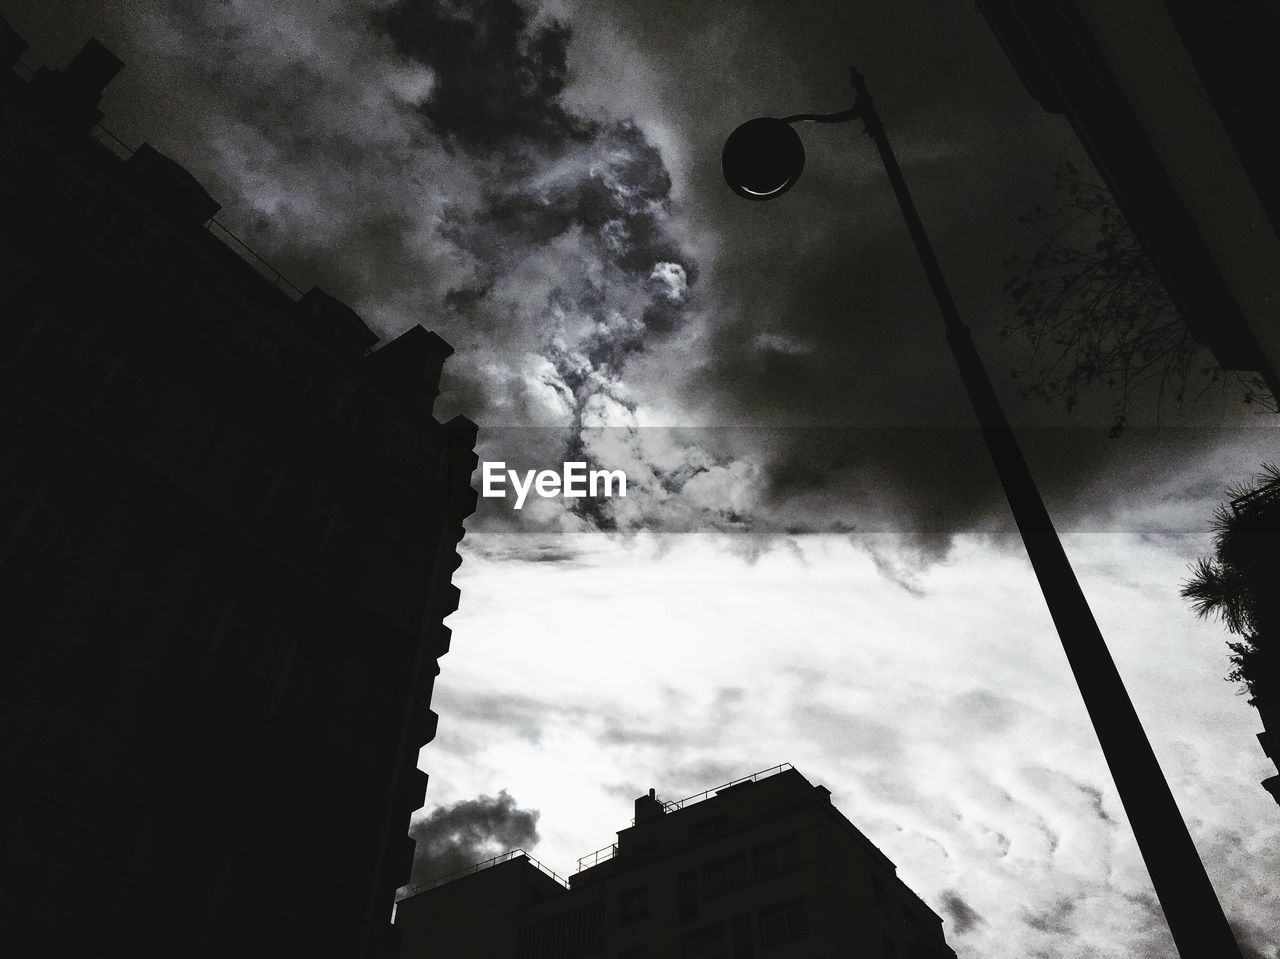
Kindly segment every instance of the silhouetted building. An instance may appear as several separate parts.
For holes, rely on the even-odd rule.
[[[1065,114],[1122,209],[1194,336],[1209,347],[1224,368],[1259,371],[1280,401],[1280,138],[1274,135],[1275,98],[1280,85],[1280,7],[1272,0],[1146,0],[1117,4],[1109,0],[977,0],[1032,96],[1048,111]]]
[[[97,127],[99,95],[122,64],[94,40],[63,71],[11,71],[26,45],[0,20],[0,338],[0,598],[4,880],[0,884],[0,927],[31,956],[99,955],[372,957],[393,954],[392,902],[412,863],[409,816],[422,802],[427,777],[416,769],[418,749],[434,736],[436,717],[428,705],[459,591],[450,583],[465,518],[473,509],[474,426],[465,419],[436,422],[432,406],[448,344],[419,326],[382,346],[353,310],[318,289],[291,295],[274,272],[214,234],[217,204],[185,169],[148,146],[128,152]]]
[[[396,924],[402,929],[403,959],[579,959],[732,959],[859,956],[868,959],[955,959],[945,941],[940,918],[897,878],[893,863],[830,803],[830,793],[785,764],[679,802],[661,802],[652,791],[636,800],[633,824],[617,833],[617,842],[579,862],[580,870],[567,882],[520,852],[414,890],[397,904]]]

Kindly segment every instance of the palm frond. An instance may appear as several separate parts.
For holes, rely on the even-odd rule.
[[[1190,567],[1191,577],[1182,584],[1181,595],[1190,601],[1197,615],[1206,618],[1220,618],[1230,632],[1243,634],[1251,626],[1250,599],[1247,581],[1230,565],[1203,558]]]

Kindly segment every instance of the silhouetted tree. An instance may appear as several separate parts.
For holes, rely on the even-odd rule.
[[[1229,643],[1233,667],[1227,678],[1242,683],[1263,715],[1264,722],[1274,730],[1274,723],[1267,720],[1280,694],[1277,665],[1280,660],[1280,467],[1266,464],[1255,482],[1230,489],[1231,503],[1219,506],[1214,517],[1215,557],[1201,559],[1192,568],[1192,577],[1183,584],[1182,592],[1200,616],[1220,618],[1229,631],[1242,639]]]
[[[1273,404],[1260,375],[1223,370],[1193,337],[1172,302],[1160,278],[1109,192],[1101,185],[1085,179],[1074,165],[1065,162],[1054,174],[1054,187],[1063,199],[1054,209],[1039,207],[1018,219],[1036,227],[1043,239],[1030,259],[1014,256],[1004,264],[1015,273],[1004,286],[1016,302],[1013,317],[1001,330],[1001,337],[1022,336],[1031,346],[1031,357],[1013,376],[1024,379],[1021,396],[1063,402],[1070,412],[1084,391],[1100,386],[1118,392],[1113,408],[1113,436],[1123,430],[1132,398],[1143,388],[1155,388],[1157,417],[1166,400],[1182,403],[1197,371],[1203,379],[1196,395],[1215,383],[1239,389],[1243,402]]]

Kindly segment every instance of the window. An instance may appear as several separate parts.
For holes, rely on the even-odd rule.
[[[637,844],[632,848],[631,853],[632,857],[636,859],[650,858],[658,853],[660,846],[660,841],[659,837],[653,837]]]
[[[642,920],[648,918],[647,887],[638,887],[620,892],[618,901],[619,921],[620,925]]]
[[[618,959],[649,959],[650,953],[648,945],[642,945],[623,950],[619,954]]]
[[[740,852],[707,864],[703,870],[705,895],[712,896],[740,886],[747,880],[747,867],[745,854]]]
[[[719,922],[683,934],[681,938],[681,959],[729,959],[723,922]]]
[[[913,909],[902,903],[901,907],[904,927],[914,930],[928,930],[931,926],[922,916]]]
[[[6,497],[3,506],[3,525],[8,529],[0,528],[0,566],[8,586],[17,587],[33,578],[42,561],[54,555],[54,546],[61,524],[60,514],[47,503],[43,489],[31,495]]]
[[[678,914],[680,923],[696,919],[698,915],[698,903],[696,873],[693,869],[680,872],[677,878],[678,900]]]
[[[555,915],[518,929],[516,954],[519,959],[577,959],[596,954],[605,946],[605,901],[600,900],[566,913]]]
[[[872,883],[875,900],[880,911],[887,917],[891,919],[895,918],[891,896],[883,880],[876,876],[872,876]]]
[[[724,831],[727,827],[727,815],[722,814],[689,826],[689,834],[691,839],[695,841],[704,840]]]
[[[772,945],[808,934],[807,912],[804,899],[798,898],[761,909],[758,914],[761,942],[766,945]]]
[[[749,913],[736,916],[732,921],[731,934],[733,959],[754,959],[754,939],[752,931],[751,915]]]
[[[354,384],[346,381],[330,384],[325,398],[329,404],[333,422],[341,431],[354,431],[359,427],[360,411],[359,402]]]
[[[897,959],[898,955],[898,951],[895,943],[887,936],[882,935],[882,942],[886,959]]]
[[[194,683],[198,688],[204,686],[217,665],[225,666],[228,651],[237,662],[248,642],[248,628],[244,621],[238,617],[233,603],[228,602],[219,605],[209,614],[208,629],[200,632],[208,634],[195,669]]]
[[[792,835],[776,841],[756,847],[753,853],[755,875],[757,879],[768,878],[789,870],[795,866],[797,859],[797,845],[796,836]]]
[[[67,384],[67,395],[61,398],[65,408],[72,412],[93,412],[100,407],[109,390],[120,374],[123,364],[120,357],[101,351],[101,347],[95,344],[82,354],[67,359],[73,366],[73,375]]]

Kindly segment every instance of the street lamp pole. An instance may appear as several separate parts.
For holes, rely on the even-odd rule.
[[[1241,954],[1185,824],[1068,559],[965,324],[959,314],[880,119],[860,72],[850,69],[855,101],[853,109],[830,115],[803,114],[777,120],[767,117],[745,123],[725,144],[724,172],[735,192],[754,199],[768,199],[790,188],[803,166],[803,150],[789,124],[798,121],[838,122],[860,117],[877,148],[945,324],[947,338],[1026,549],[1128,817],[1181,959],[1239,959]],[[749,156],[747,151],[762,149],[770,156]]]

